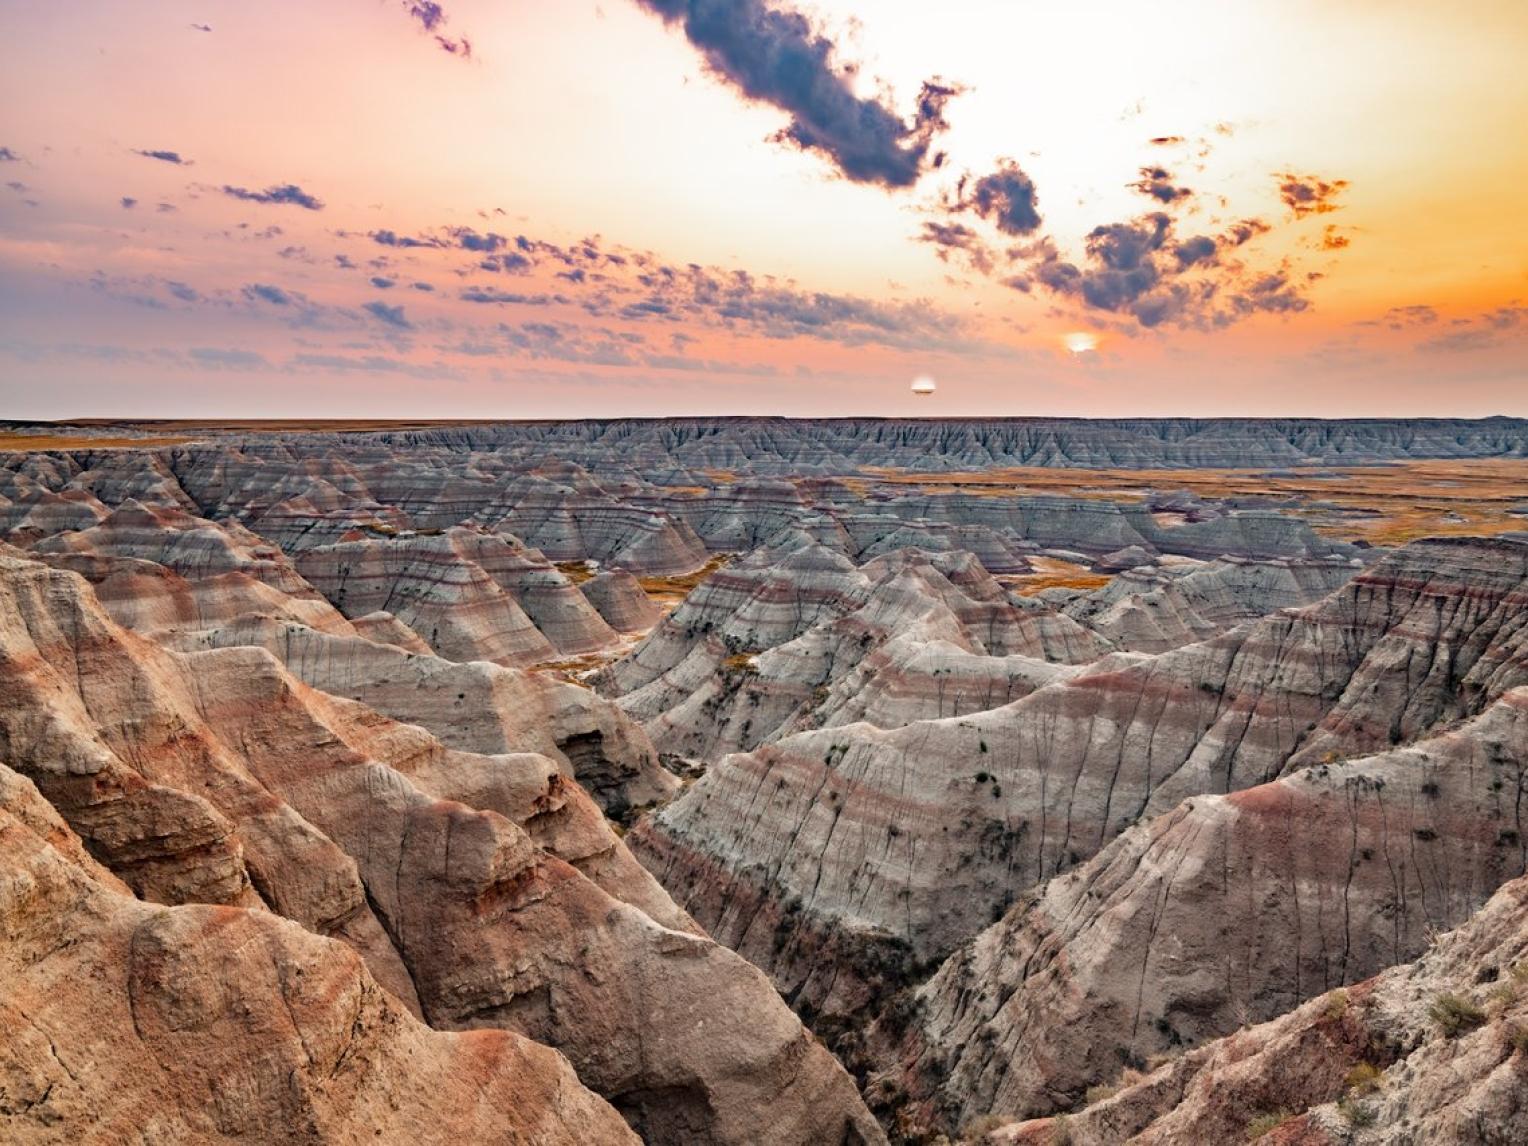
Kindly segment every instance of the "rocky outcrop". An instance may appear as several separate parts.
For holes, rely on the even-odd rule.
[[[1062,612],[1090,628],[1118,648],[1147,652],[1161,652],[1213,636],[1235,625],[1283,609],[1305,606],[1321,599],[1355,575],[1360,567],[1345,560],[1261,560],[1231,558],[1211,563],[1128,568],[1102,588],[1080,596],[1063,607]]]
[[[612,1102],[649,1141],[754,1141],[765,1113],[779,1141],[880,1139],[847,1074],[784,1007],[761,974],[702,935],[631,858],[587,796],[564,778],[556,762],[534,754],[475,755],[444,747],[426,732],[303,685],[262,649],[241,646],[188,654],[170,652],[120,629],[102,611],[81,579],[39,564],[0,558],[0,755],[33,781],[95,855],[142,894],[182,902],[264,907],[350,946],[381,985],[437,1028],[498,1027],[553,1044],[570,1058],[581,1080]],[[401,659],[409,654],[352,638]]]
[[[988,1143],[1049,1146],[1061,1135],[1077,1146],[1161,1146],[1186,1141],[1227,1142],[1250,1139],[1289,1146],[1517,1142],[1528,1136],[1528,986],[1528,879],[1506,884],[1467,924],[1440,938],[1419,959],[1349,988],[1331,991],[1271,1022],[1247,1028],[1174,1059],[1062,1120],[1054,1118],[996,1127],[985,1136]]]
[[[624,570],[604,570],[579,586],[585,596],[611,628],[622,633],[645,633],[657,623],[662,613],[647,595],[634,575]]]
[[[642,722],[660,750],[685,757],[714,758],[731,749],[751,749],[791,731],[843,722],[873,707],[879,723],[891,728],[929,714],[949,715],[1006,702],[1054,676],[1044,662],[1092,659],[1104,644],[1066,617],[1019,607],[969,553],[900,550],[857,567],[844,556],[816,543],[783,554],[760,552],[717,571],[631,653],[602,672],[597,685]],[[962,656],[969,685],[954,681],[948,655]],[[945,650],[945,659],[917,655],[936,644]]]
[[[913,999],[911,1031],[882,1034],[899,1044],[885,1052],[897,1062],[885,1074],[906,1117],[957,1127],[982,1114],[1034,1115],[1072,1108],[1091,1088],[1176,1047],[1201,1043],[1291,1010],[1313,996],[1419,956],[1434,933],[1467,921],[1497,887],[1524,874],[1528,848],[1517,795],[1528,781],[1528,688],[1519,688],[1459,729],[1383,754],[1319,766],[1240,793],[1195,798],[1118,838],[1090,862],[1050,882],[946,962]]]
[[[768,969],[786,995],[813,1009],[855,1014],[875,993],[944,957],[1007,909],[1027,889],[1083,862],[1132,825],[1198,794],[1231,792],[1269,782],[1285,771],[1403,743],[1479,711],[1528,678],[1528,544],[1507,539],[1422,541],[1393,554],[1312,607],[1269,617],[1155,657],[1117,653],[994,710],[884,730],[861,724],[800,733],[718,762],[683,795],[644,822],[631,838],[639,856],[709,931]]]
[[[353,949],[263,911],[201,905],[170,907],[140,901],[86,854],[78,839],[29,782],[0,765],[0,1063],[0,1137],[14,1143],[144,1140],[420,1141],[490,1140],[577,1144],[638,1141],[616,1111],[581,1084],[564,1056],[507,1030],[444,1033],[426,1028],[378,984]]]

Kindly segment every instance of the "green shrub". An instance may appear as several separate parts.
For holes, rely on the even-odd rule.
[[[1359,1096],[1370,1094],[1379,1088],[1383,1074],[1380,1068],[1368,1062],[1360,1062],[1347,1073],[1344,1080],[1344,1089]]]
[[[1371,1104],[1349,1097],[1345,1097],[1337,1103],[1338,1112],[1351,1127],[1362,1128],[1374,1125],[1378,1116],[1376,1109]]]
[[[1481,1008],[1462,996],[1449,992],[1438,996],[1428,1008],[1428,1015],[1438,1026],[1446,1038],[1453,1038],[1481,1026],[1486,1020],[1486,1014]]]
[[[1247,1131],[1247,1141],[1254,1141],[1261,1138],[1291,1119],[1294,1115],[1287,1111],[1280,1110],[1259,1115],[1248,1124]]]

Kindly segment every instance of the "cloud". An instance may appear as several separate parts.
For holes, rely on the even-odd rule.
[[[805,15],[787,8],[767,7],[763,0],[635,0],[670,25],[679,25],[712,73],[751,100],[769,104],[787,113],[791,121],[773,139],[827,156],[840,174],[851,180],[893,188],[913,185],[927,168],[941,164],[943,155],[930,154],[934,138],[947,127],[943,108],[960,89],[936,80],[924,82],[911,123],[905,120],[883,101],[859,98],[851,89],[852,70],[835,64],[833,43],[815,32]]]
[[[264,204],[287,204],[299,206],[309,210],[317,211],[323,209],[324,203],[294,184],[273,185],[262,191],[254,191],[241,187],[229,185],[222,186],[221,190],[224,194],[236,199]]]
[[[441,240],[432,238],[404,236],[386,229],[369,232],[368,236],[377,244],[395,248],[423,248],[428,247],[437,248],[445,245]]]
[[[182,166],[193,166],[193,161],[183,158],[178,152],[169,150],[133,149],[133,154],[167,163]]]
[[[372,276],[370,279],[371,284],[378,289],[389,289],[395,286],[395,280],[381,276]]]
[[[494,233],[480,234],[470,227],[461,226],[447,228],[448,233],[462,249],[477,252],[491,253],[500,249],[506,245],[507,241],[504,236]]]
[[[1149,144],[1156,146],[1172,146],[1179,145],[1186,142],[1185,137],[1179,135],[1156,136],[1148,140]]]
[[[297,353],[286,362],[289,368],[300,370],[320,370],[351,373],[372,373],[397,374],[424,379],[454,378],[459,376],[457,371],[440,364],[418,364],[376,355],[357,357],[329,354]]]
[[[277,306],[288,306],[293,304],[295,296],[279,287],[267,284],[255,283],[244,286],[241,292],[245,298],[251,301],[262,301]]]
[[[570,299],[560,295],[534,294],[502,291],[496,288],[471,287],[463,289],[458,296],[462,301],[484,304],[542,306],[570,303]]]
[[[245,371],[270,368],[271,364],[264,356],[256,352],[238,349],[195,347],[189,350],[190,357],[197,364],[207,369]]]
[[[963,224],[926,221],[917,240],[935,246],[939,259],[949,261],[952,253],[959,252],[966,258],[974,269],[984,275],[991,275],[994,265],[993,252],[976,232]]]
[[[1314,214],[1322,214],[1340,209],[1340,205],[1332,201],[1349,185],[1347,180],[1326,181],[1314,176],[1300,176],[1288,173],[1275,176],[1280,180],[1279,191],[1281,199],[1297,219]]]
[[[206,33],[212,32],[212,27],[209,25],[201,23],[191,23],[189,26],[191,29]]]
[[[155,207],[156,213],[174,213],[178,211],[178,208],[172,204],[167,202],[158,202]]]
[[[1037,208],[1037,198],[1034,183],[1011,158],[998,161],[996,170],[973,181],[964,175],[957,186],[955,202],[946,205],[951,212],[969,211],[990,222],[1002,233],[1015,236],[1027,235],[1038,229],[1042,221]]]
[[[1324,229],[1320,243],[1320,250],[1339,250],[1348,247],[1351,242],[1350,237],[1340,232],[1337,226],[1329,223]]]
[[[1147,329],[1167,325],[1205,329],[1222,327],[1258,313],[1291,313],[1305,310],[1310,304],[1286,266],[1271,270],[1252,270],[1230,254],[1270,227],[1258,219],[1238,221],[1221,234],[1177,238],[1174,219],[1159,210],[1133,220],[1097,226],[1085,238],[1085,258],[1076,262],[1063,258],[1050,240],[1043,240],[1022,254],[1028,261],[1023,272],[1006,280],[1006,284],[1021,291],[1040,289],[1097,310],[1128,316]]]
[[[417,281],[410,284],[412,289],[423,292],[434,292],[435,288],[431,283],[421,281]]]
[[[9,147],[0,147],[0,162],[21,162],[21,156]]]
[[[122,196],[119,201],[122,208],[127,209],[132,209],[138,204],[138,199],[127,196]]]
[[[1141,179],[1129,185],[1132,189],[1149,196],[1164,204],[1168,205],[1193,195],[1192,190],[1174,184],[1172,174],[1159,165],[1140,168]]]
[[[1453,353],[1475,351],[1493,348],[1511,340],[1511,335],[1520,327],[1528,323],[1528,308],[1514,303],[1468,318],[1456,318],[1451,321],[1452,330],[1421,342],[1417,349],[1430,353]]]
[[[200,293],[187,284],[177,281],[165,281],[165,288],[171,295],[180,300],[189,303],[194,303],[200,301],[202,297]]]
[[[430,34],[438,46],[449,54],[466,59],[472,57],[472,45],[465,36],[454,38],[446,36],[443,31],[448,19],[441,4],[431,0],[403,0],[403,6],[408,15],[418,23],[424,32]]]
[[[371,314],[380,321],[393,328],[407,330],[413,328],[411,323],[406,319],[403,305],[391,306],[380,301],[374,301],[364,304],[362,309]]]

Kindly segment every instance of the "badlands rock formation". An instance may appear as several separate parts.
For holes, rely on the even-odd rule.
[[[1171,810],[1186,798],[1264,785],[1284,772],[1409,741],[1452,721],[1474,716],[1528,677],[1528,542],[1463,540],[1423,542],[1398,550],[1312,607],[1277,614],[1154,657],[1113,653],[991,711],[882,728],[863,723],[794,734],[717,762],[699,782],[642,824],[632,838],[639,855],[705,928],[770,972],[787,997],[810,1012],[853,1016],[991,922],[1028,889],[1085,861],[1133,824]]]
[[[201,905],[171,907],[141,900],[96,860],[30,782],[0,765],[0,1031],[0,1137],[11,1143],[252,1140],[360,1142],[464,1140],[583,1144],[639,1142],[614,1109],[581,1084],[564,1056],[506,1030],[449,1033],[428,1028],[376,981],[355,949],[264,911]]]
[[[174,653],[117,627],[79,577],[34,562],[0,558],[0,757],[33,782],[95,856],[144,900],[267,909],[352,948],[377,983],[437,1029],[504,1028],[564,1051],[584,1083],[606,1098],[650,1141],[752,1141],[766,1109],[782,1141],[879,1139],[848,1077],[780,1002],[758,971],[704,937],[630,857],[590,800],[549,759],[533,754],[482,756],[447,749],[426,732],[302,684],[263,649],[242,646],[197,653]]]
[[[1511,1141],[1523,1138],[1528,844],[1519,806],[1528,766],[1528,537],[1452,537],[1371,549],[1333,507],[1262,495],[1252,477],[1094,488],[1085,474],[1061,497],[1020,466],[1271,467],[1528,456],[1528,424],[1517,422],[738,419],[432,426],[351,433],[189,432],[182,446],[106,450],[67,430],[68,448],[0,455],[0,1139],[28,1142],[217,1139],[712,1143],[929,1142],[960,1133],[1018,1142],[1237,1141],[1282,1119],[1268,1142]]]
[[[1414,963],[1400,965],[1350,988],[1330,991],[1284,1016],[1190,1051],[1069,1116],[995,1127],[987,1142],[1047,1146],[1061,1137],[1077,1146],[1162,1146],[1182,1142],[1233,1142],[1251,1137],[1274,1146],[1338,1146],[1348,1144],[1512,1143],[1528,1136],[1528,882],[1520,878],[1502,887],[1469,922],[1441,939]]]

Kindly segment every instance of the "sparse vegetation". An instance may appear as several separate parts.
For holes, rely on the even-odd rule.
[[[1252,1119],[1247,1126],[1247,1141],[1255,1141],[1264,1137],[1272,1131],[1291,1119],[1294,1115],[1287,1111],[1280,1110],[1262,1114]]]
[[[1377,1120],[1377,1112],[1372,1104],[1350,1097],[1345,1097],[1337,1103],[1338,1114],[1353,1128],[1365,1128],[1373,1125]]]
[[[1384,1072],[1374,1064],[1367,1062],[1361,1062],[1350,1069],[1344,1079],[1344,1087],[1349,1093],[1360,1096],[1372,1093],[1379,1088]]]
[[[1454,1038],[1484,1024],[1487,1017],[1484,1010],[1459,994],[1445,993],[1438,996],[1428,1008],[1428,1016],[1435,1023],[1446,1038]]]

